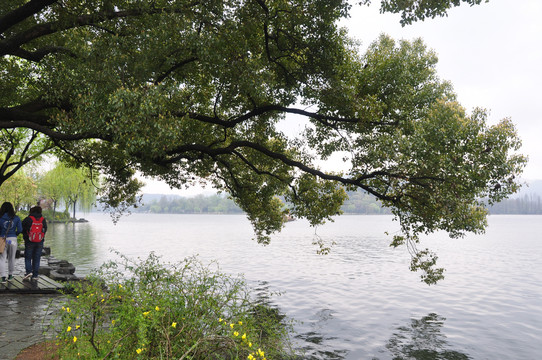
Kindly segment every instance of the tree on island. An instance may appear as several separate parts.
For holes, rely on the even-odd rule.
[[[282,229],[285,209],[278,195],[291,204],[290,215],[307,219],[315,226],[338,214],[348,191],[363,189],[389,208],[401,223],[402,234],[394,237],[393,245],[407,244],[413,251],[412,270],[424,270],[423,280],[430,283],[442,278],[442,270],[434,268],[436,257],[427,250],[417,251],[414,246],[420,234],[443,230],[453,237],[484,231],[487,212],[482,198],[493,204],[518,190],[517,179],[527,159],[516,153],[521,145],[511,120],[505,119],[493,126],[487,126],[487,111],[476,109],[470,115],[458,104],[450,84],[437,78],[435,67],[438,57],[419,40],[398,42],[382,35],[361,55],[358,46],[338,24],[353,6],[367,5],[369,0],[352,2],[335,0],[280,1],[270,0],[189,2],[185,1],[107,0],[80,1],[40,0],[16,0],[0,3],[0,76],[3,96],[0,100],[0,129],[28,131],[27,143],[35,133],[63,161],[88,167],[104,175],[102,200],[111,207],[132,205],[142,184],[133,177],[136,171],[180,188],[203,181],[228,194],[247,213],[259,241],[267,243],[271,234]],[[481,0],[402,1],[381,0],[381,10],[402,14],[402,24],[446,14],[448,9],[461,3],[479,4]],[[315,164],[339,153],[351,167],[342,173],[326,171]],[[300,117],[306,120],[305,131],[289,137],[276,126],[281,122],[289,123]]]

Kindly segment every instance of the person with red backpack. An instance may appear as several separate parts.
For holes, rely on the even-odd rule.
[[[35,206],[30,209],[29,216],[25,218],[22,222],[23,237],[25,241],[25,250],[24,254],[25,258],[25,275],[23,280],[30,280],[34,282],[38,281],[38,274],[43,247],[45,234],[47,230],[47,224],[46,220],[42,215],[42,208],[39,206]]]

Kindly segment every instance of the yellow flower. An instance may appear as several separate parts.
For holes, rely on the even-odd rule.
[[[118,287],[120,288],[124,287],[120,284],[118,284]]]
[[[237,336],[235,337],[239,336],[239,334],[236,330],[233,334],[235,335],[233,336]]]
[[[264,357],[264,355],[265,355],[263,351],[259,348],[258,350],[258,354],[262,357]]]
[[[69,332],[70,332],[72,328],[70,327],[72,326],[68,326],[66,331]]]
[[[73,339],[74,344],[77,340],[77,338],[75,335],[73,338]]]
[[[116,319],[113,319],[112,321],[112,325],[114,325],[116,323]]]
[[[253,360],[254,358],[255,357],[251,354],[249,354],[247,359],[249,360]]]
[[[174,322],[170,325],[174,328],[176,328],[177,324],[178,323]]]
[[[101,299],[101,302],[104,302],[105,300],[106,299]]]
[[[241,325],[243,324],[242,321],[239,321],[238,324]]]
[[[157,305],[155,308],[156,311],[159,311],[160,309]]]
[[[141,354],[142,351],[144,351],[140,348],[139,348],[136,350],[137,354]]]
[[[68,307],[67,306],[66,310],[68,313],[71,312],[70,308]]]
[[[220,318],[218,320],[219,322],[223,322],[221,321],[224,319]]]
[[[150,312],[151,311],[146,311],[148,312],[143,312],[143,314],[144,316],[148,316]]]
[[[230,326],[233,330],[234,327],[234,324],[232,323],[231,322]]]
[[[250,341],[248,344],[249,347],[252,347],[252,343]]]
[[[76,330],[80,328],[80,325],[76,325]]]
[[[245,332],[242,336],[242,339],[245,340],[246,340],[246,334]]]
[[[66,310],[66,309],[63,305],[61,309],[64,311]]]

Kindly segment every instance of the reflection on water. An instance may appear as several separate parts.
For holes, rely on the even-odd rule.
[[[58,259],[67,260],[76,265],[76,275],[87,275],[91,269],[96,268],[96,255],[99,253],[96,248],[95,243],[96,236],[93,228],[90,223],[53,223],[48,225],[48,232],[46,238],[46,246],[51,247],[53,256]],[[107,251],[106,248],[101,251]]]
[[[392,353],[394,360],[436,360],[467,360],[471,358],[466,355],[457,351],[446,349],[450,347],[446,341],[446,337],[441,331],[444,324],[445,318],[433,313],[431,313],[419,319],[411,319],[409,326],[402,326],[398,328],[389,341],[386,347]]]
[[[340,342],[340,339],[336,336],[330,336],[328,329],[330,327],[330,323],[334,320],[334,311],[330,309],[320,309],[309,319],[310,323],[310,331],[299,334],[295,336],[299,343],[305,344],[301,348],[303,352],[303,359],[309,359],[313,360],[320,359],[328,359],[339,360],[344,359],[348,351],[344,349],[337,348],[331,349],[329,347],[329,342]]]

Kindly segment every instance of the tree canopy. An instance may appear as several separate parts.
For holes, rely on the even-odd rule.
[[[25,131],[42,136],[45,152],[49,145],[62,160],[89,167],[105,175],[103,201],[114,207],[132,202],[141,185],[134,177],[135,171],[166,181],[170,186],[179,188],[203,181],[229,194],[247,214],[260,241],[267,242],[271,233],[282,228],[285,210],[278,196],[291,203],[290,213],[316,225],[339,213],[347,190],[363,189],[389,207],[399,220],[407,240],[416,240],[419,234],[442,230],[459,237],[466,231],[479,232],[484,230],[486,212],[483,201],[497,202],[518,189],[517,179],[526,159],[516,153],[521,143],[509,118],[489,127],[486,111],[478,109],[469,114],[458,104],[450,84],[439,79],[435,71],[436,55],[419,40],[397,41],[382,35],[363,53],[338,25],[352,7],[369,4],[369,0],[351,2],[338,0],[210,0],[205,2],[173,0],[30,0],[13,0],[0,3],[0,129]],[[381,10],[401,13],[403,24],[445,14],[448,9],[461,3],[478,4],[481,0],[398,1],[381,0]],[[318,160],[342,153],[350,169],[340,173],[318,168]],[[279,130],[278,123],[294,121],[293,116],[307,118],[307,126],[302,133],[292,137]],[[427,270],[434,262],[434,257],[415,257],[412,267]],[[429,281],[442,275],[428,272]],[[396,236],[394,246],[403,242],[405,238]]]

